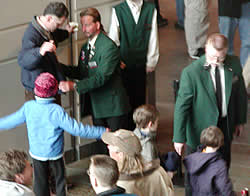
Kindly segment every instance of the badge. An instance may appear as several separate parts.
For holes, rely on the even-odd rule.
[[[96,62],[97,61],[92,61],[88,63],[90,69],[96,68],[98,66]]]

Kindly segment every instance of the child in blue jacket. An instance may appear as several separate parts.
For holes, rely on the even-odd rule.
[[[34,174],[34,191],[37,196],[49,196],[50,194],[48,182],[48,171],[50,166],[56,178],[56,189],[57,195],[66,196],[65,186],[63,153],[64,145],[64,130],[72,135],[87,138],[92,138],[101,139],[101,134],[107,130],[103,127],[96,127],[82,124],[73,119],[66,113],[62,107],[54,103],[56,94],[58,89],[58,82],[52,74],[48,73],[43,73],[39,75],[35,81],[35,86],[34,91],[36,100],[32,100],[27,102],[16,112],[0,119],[0,130],[6,130],[11,129],[26,122],[28,134],[29,146],[29,153],[33,160]]]

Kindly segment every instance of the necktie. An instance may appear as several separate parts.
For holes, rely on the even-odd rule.
[[[221,83],[220,72],[218,66],[216,66],[215,70],[215,74],[216,90],[216,96],[218,108],[220,116],[221,116],[222,112],[222,90]]]
[[[89,58],[91,49],[91,45],[89,43],[88,45],[88,49],[86,53],[85,65],[86,64],[87,65],[89,61]]]

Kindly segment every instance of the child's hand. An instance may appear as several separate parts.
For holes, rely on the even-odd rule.
[[[106,127],[106,132],[111,132],[111,129],[107,128]]]

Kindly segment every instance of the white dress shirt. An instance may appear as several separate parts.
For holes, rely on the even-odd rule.
[[[94,47],[97,38],[99,34],[96,35],[91,39],[88,40],[88,44],[87,49],[89,49],[89,44],[91,47],[91,48],[89,56],[89,61],[94,55],[94,50],[92,49],[95,49],[95,45]]]
[[[226,99],[225,84],[225,78],[224,69],[224,65],[219,65],[221,66],[218,66],[220,74],[221,83],[222,93],[222,117],[226,117],[227,115]],[[216,88],[215,73],[215,66],[211,66],[210,73],[210,74],[213,84],[215,92],[216,92]]]
[[[146,66],[149,68],[155,68],[157,64],[159,57],[159,44],[158,35],[157,16],[157,10],[155,9],[153,14],[152,21],[152,26],[149,41],[149,45],[147,53],[147,59]],[[116,46],[120,46],[120,31],[119,22],[116,13],[115,9],[113,7],[112,11],[111,24],[110,23],[109,37],[118,45]],[[137,25],[140,14],[143,3],[143,1],[141,0],[134,1],[128,0],[126,0],[127,3],[133,16],[135,22]]]

